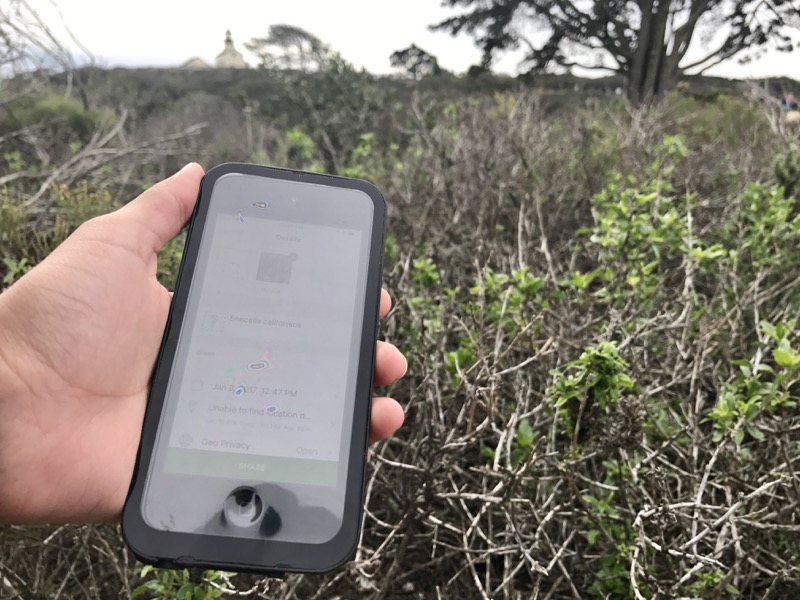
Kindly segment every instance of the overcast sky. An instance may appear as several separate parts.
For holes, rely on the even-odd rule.
[[[435,55],[444,68],[461,73],[481,58],[469,36],[453,37],[445,33],[431,33],[427,26],[455,13],[450,9],[442,8],[439,0],[221,0],[217,2],[176,0],[140,0],[121,2],[109,0],[35,0],[32,4],[52,23],[62,20],[103,66],[177,66],[192,56],[199,56],[211,62],[222,49],[225,30],[230,29],[237,47],[253,65],[256,60],[246,52],[243,43],[253,37],[263,37],[271,24],[290,24],[299,26],[314,34],[339,52],[352,63],[376,73],[390,73],[389,54],[414,42]],[[743,66],[730,62],[715,69],[712,74],[733,77],[789,76],[800,80],[800,51],[789,54],[770,54],[755,63]],[[520,56],[506,55],[496,62],[496,70],[511,73],[515,72]],[[55,2],[61,18],[51,4]]]

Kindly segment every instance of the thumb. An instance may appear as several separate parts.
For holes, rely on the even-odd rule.
[[[119,216],[135,222],[142,230],[152,234],[152,251],[157,252],[168,242],[178,234],[188,221],[196,202],[201,179],[204,174],[203,168],[197,163],[189,163],[177,173],[153,186],[118,211]]]

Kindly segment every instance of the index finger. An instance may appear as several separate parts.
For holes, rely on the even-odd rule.
[[[381,290],[380,305],[380,309],[379,313],[381,318],[383,318],[387,315],[390,310],[392,306],[392,301],[390,296],[388,292],[384,289]]]

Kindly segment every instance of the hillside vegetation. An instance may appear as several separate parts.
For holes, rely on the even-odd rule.
[[[143,570],[124,548],[115,527],[4,527],[0,536],[0,597],[116,598],[136,590],[146,598],[224,598],[233,588],[252,598],[793,598],[800,593],[800,418],[796,405],[800,391],[800,154],[797,132],[785,129],[777,110],[734,91],[688,89],[651,108],[632,109],[613,93],[528,88],[512,81],[490,83],[445,77],[434,82],[382,81],[355,72],[275,79],[229,71],[86,73],[67,97],[59,79],[37,86],[23,99],[8,98],[0,115],[0,252],[2,285],[11,285],[86,218],[111,210],[191,159],[211,165],[236,159],[370,179],[386,193],[390,213],[384,283],[397,302],[381,333],[408,354],[409,374],[389,392],[406,406],[407,422],[395,438],[376,446],[369,466],[364,535],[354,562],[332,575],[263,582],[252,576]],[[158,273],[168,285],[176,275],[183,241],[175,240],[162,254]]]

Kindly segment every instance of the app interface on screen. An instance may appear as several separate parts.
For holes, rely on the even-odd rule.
[[[186,315],[186,319],[174,369],[169,400],[175,410],[168,436],[163,468],[165,472],[331,486],[337,485],[339,462],[348,460],[340,454],[349,373],[359,344],[354,338],[354,314],[363,308],[363,286],[359,285],[359,267],[365,233],[360,230],[280,220],[261,206],[247,202],[247,209],[232,213],[209,214],[198,264],[208,260],[201,276],[195,276]]]

